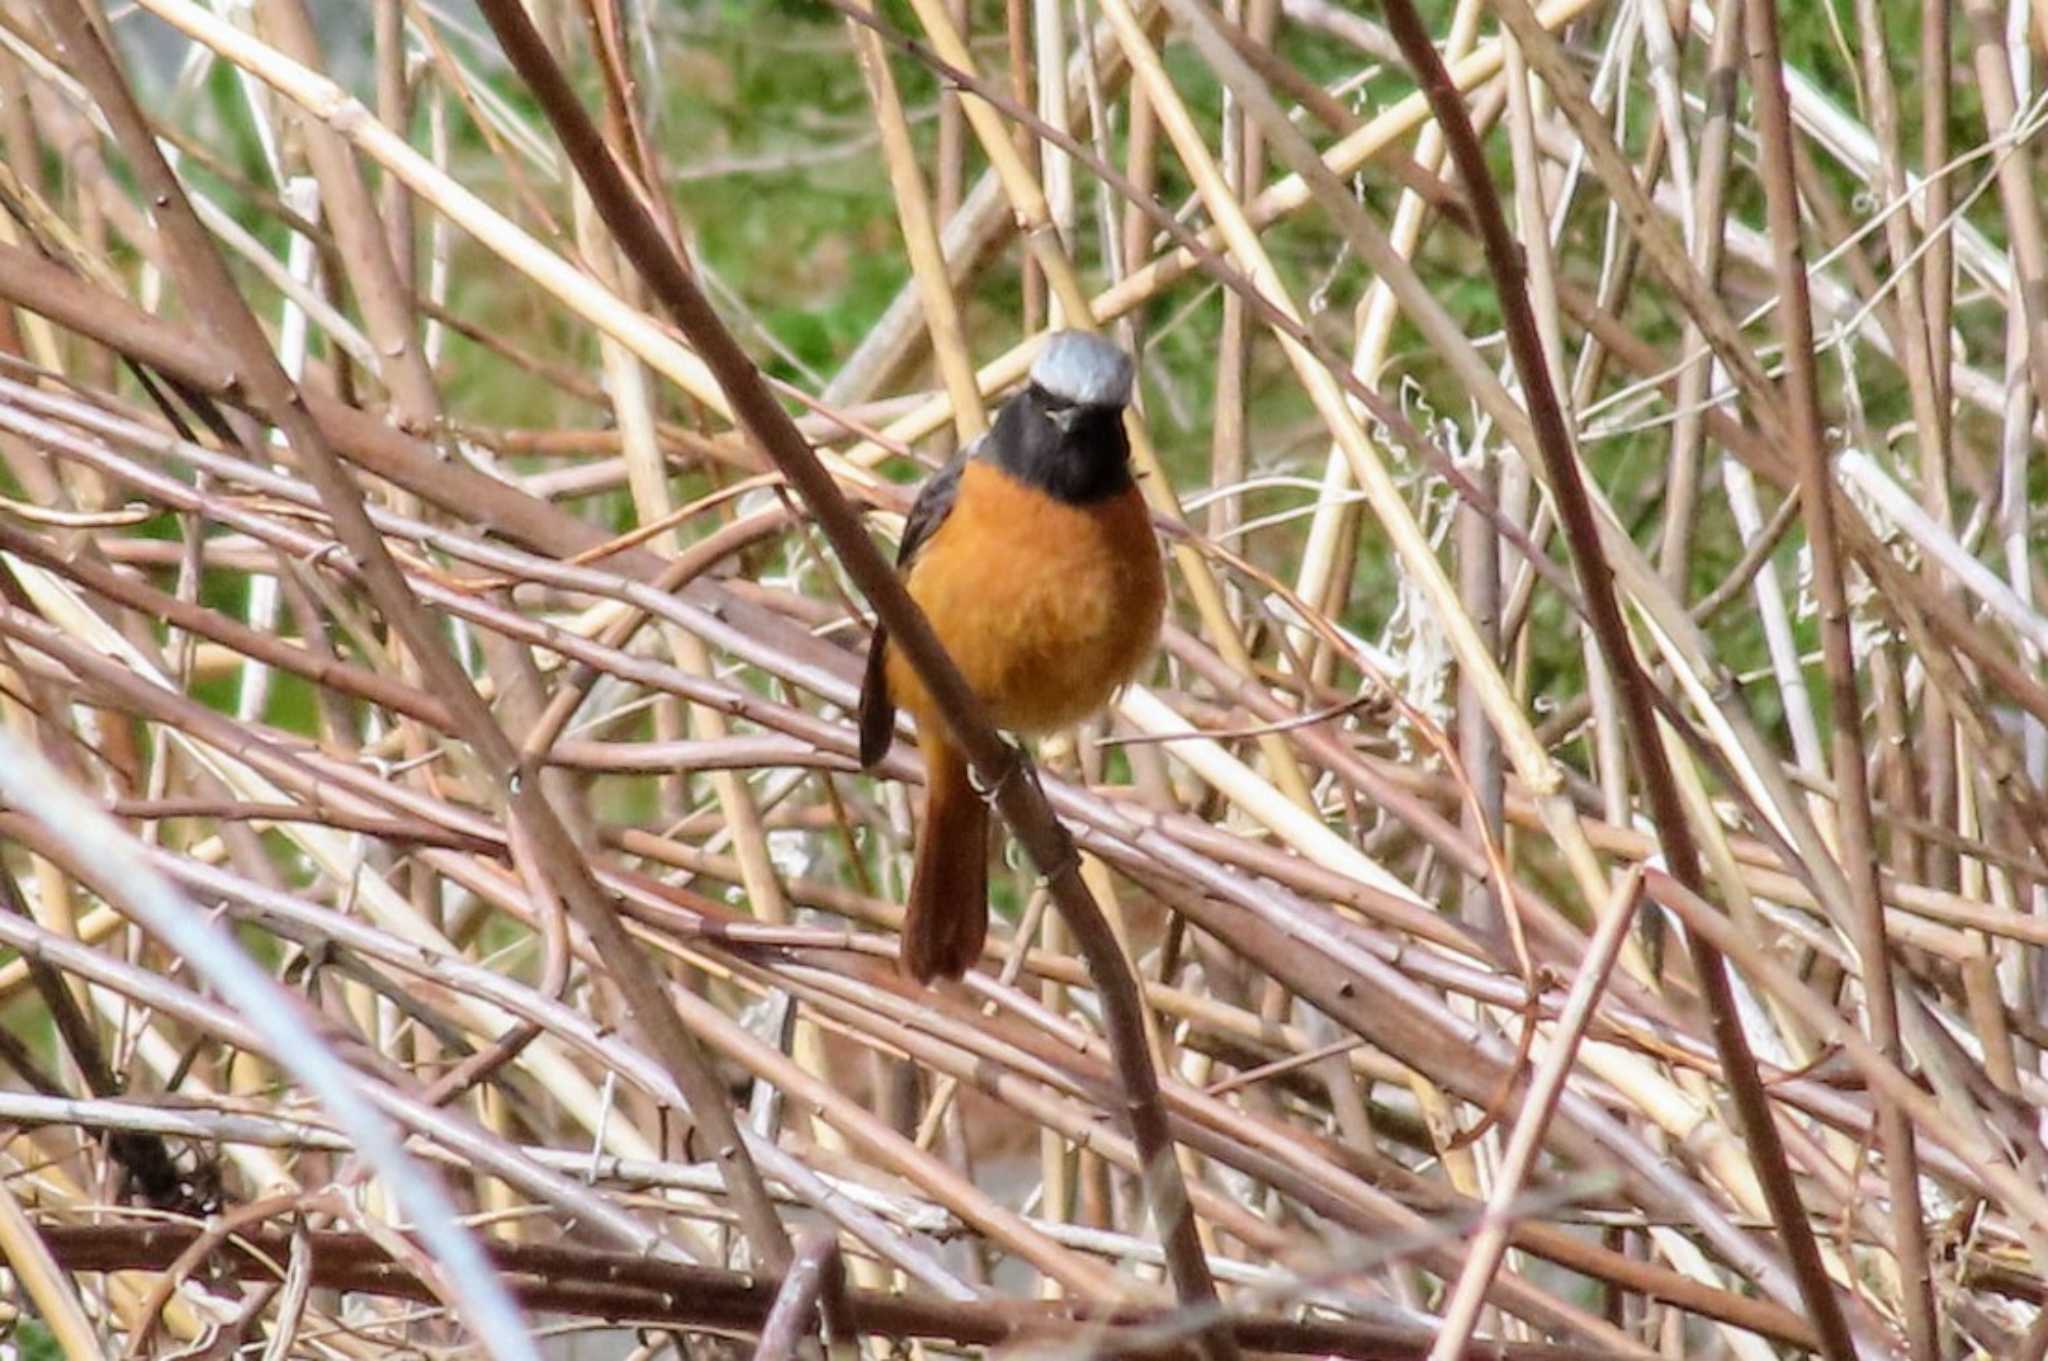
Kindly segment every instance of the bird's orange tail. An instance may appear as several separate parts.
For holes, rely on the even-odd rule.
[[[923,723],[928,779],[925,823],[920,833],[899,957],[901,972],[922,985],[940,977],[959,978],[979,960],[988,930],[988,811],[970,781],[968,766],[959,750]]]

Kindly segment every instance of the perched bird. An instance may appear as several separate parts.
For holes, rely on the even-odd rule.
[[[991,429],[930,478],[913,503],[899,551],[898,570],[944,646],[997,726],[1030,735],[1069,726],[1097,711],[1136,671],[1156,644],[1167,594],[1159,549],[1143,498],[1133,479],[1122,415],[1132,393],[1133,363],[1119,347],[1091,334],[1064,330],[1052,336],[1033,365],[1027,385],[1002,406]],[[988,811],[963,755],[914,670],[878,627],[870,647],[860,704],[861,760],[870,768],[889,751],[898,704],[915,717],[927,767],[927,794],[901,946],[901,971],[919,983],[963,975],[980,957],[987,931]]]

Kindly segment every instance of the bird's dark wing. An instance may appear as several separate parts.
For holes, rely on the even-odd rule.
[[[860,761],[863,768],[873,768],[887,753],[894,738],[895,704],[888,692],[885,667],[887,631],[878,621],[871,639],[858,708]],[[946,519],[956,501],[966,460],[974,455],[973,445],[961,450],[926,481],[912,505],[898,550],[897,565],[900,574],[911,565],[922,546]]]
[[[897,564],[899,571],[908,567],[924,544],[950,513],[956,501],[966,463],[978,450],[979,442],[958,452],[923,484],[906,519],[905,531],[899,546]]]

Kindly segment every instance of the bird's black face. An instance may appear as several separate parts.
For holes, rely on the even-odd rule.
[[[1064,400],[1033,382],[1000,408],[984,454],[1009,474],[1067,503],[1086,504],[1117,494],[1132,484],[1121,405],[1072,403]]]

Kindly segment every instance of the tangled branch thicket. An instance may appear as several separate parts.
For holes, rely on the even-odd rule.
[[[803,0],[717,7],[589,0],[410,2],[0,0],[0,1350],[24,1356],[497,1354],[883,1355],[899,1348],[1400,1358],[2048,1357],[2048,1067],[2048,590],[2041,563],[2048,307],[2034,66],[2048,35],[2029,0],[1779,8],[1772,0],[1386,0],[1370,14],[1318,0]],[[1039,780],[1011,779],[971,710],[960,722],[1016,836],[983,969],[928,991],[893,970],[920,768],[908,746],[863,775],[851,713],[873,611],[903,608],[848,505],[891,540],[918,472],[980,432],[1054,326],[1104,327],[1140,360],[1132,442],[1175,583],[1162,655],[1095,726],[1042,745]]]

